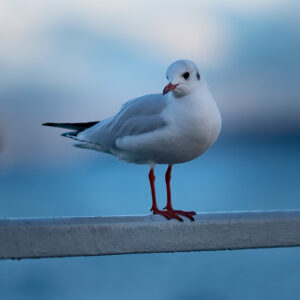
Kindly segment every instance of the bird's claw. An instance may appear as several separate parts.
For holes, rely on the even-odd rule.
[[[196,212],[192,211],[188,211],[176,210],[166,210],[169,212],[173,212],[177,214],[178,215],[184,216],[188,218],[192,221],[195,221],[194,217],[192,216],[196,215]]]
[[[183,219],[178,215],[184,216],[188,218],[192,221],[194,221],[193,215],[197,214],[196,213],[192,211],[171,210],[165,210],[167,211],[156,209],[152,209],[153,213],[153,215],[161,215],[168,219],[168,220],[173,219],[175,219],[181,222],[183,222]]]
[[[175,213],[174,213],[171,211],[165,211],[157,209],[155,210],[153,210],[153,215],[158,215],[156,214],[164,216],[165,218],[169,220],[172,219],[176,219],[181,222],[183,222],[183,219]]]

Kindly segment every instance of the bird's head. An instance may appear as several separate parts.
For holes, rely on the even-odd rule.
[[[192,61],[186,60],[180,60],[171,64],[168,68],[166,74],[167,79],[170,83],[163,89],[163,95],[164,95],[171,91],[175,97],[181,97],[191,93],[197,89],[201,84],[201,79],[200,74],[196,65]]]

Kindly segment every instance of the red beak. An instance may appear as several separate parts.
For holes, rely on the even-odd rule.
[[[172,85],[174,84],[170,83],[164,88],[163,92],[163,96],[164,95],[171,91],[175,89],[179,84]]]

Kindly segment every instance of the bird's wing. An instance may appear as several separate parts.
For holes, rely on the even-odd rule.
[[[155,94],[151,95],[148,95],[131,100],[125,103],[117,114],[112,117],[102,121],[95,125],[79,133],[76,138],[81,141],[101,145],[103,151],[107,151],[116,147],[115,143],[117,139],[127,136],[132,136],[154,131],[162,128],[167,125],[166,121],[162,118],[161,113],[167,105],[166,98],[159,94]]]

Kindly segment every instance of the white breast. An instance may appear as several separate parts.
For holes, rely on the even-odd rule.
[[[172,132],[170,137],[177,153],[178,161],[182,162],[194,159],[203,153],[215,142],[219,135],[221,128],[221,117],[217,106],[213,98],[210,93],[204,94],[202,93],[198,95],[192,94],[182,98],[170,98],[170,104],[164,113],[164,117],[169,121]]]

